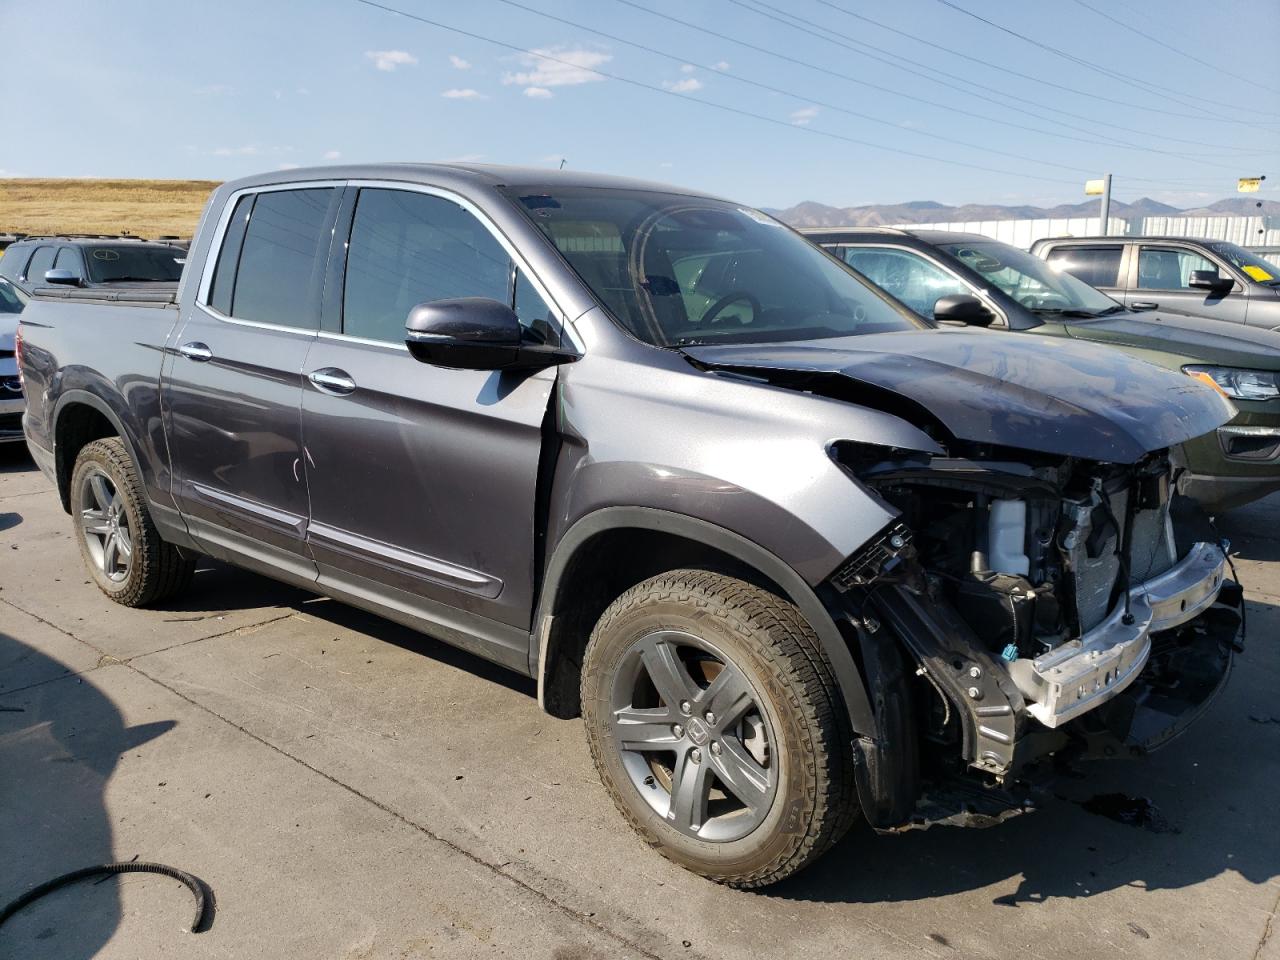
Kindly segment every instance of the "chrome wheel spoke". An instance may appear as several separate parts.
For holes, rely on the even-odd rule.
[[[707,763],[697,761],[692,749],[677,758],[677,764],[672,776],[671,801],[667,817],[680,831],[696,834],[706,822],[711,782],[710,770]]]
[[[113,532],[107,535],[103,543],[103,570],[109,575],[115,572],[118,560],[118,546],[119,542],[117,534]]]
[[[663,707],[650,709],[626,708],[614,712],[615,734],[622,749],[636,751],[670,750],[678,742],[672,728],[677,719],[671,709]]]
[[[122,526],[117,531],[116,539],[118,554],[126,567],[131,558],[132,550],[131,537],[126,527]]]
[[[771,784],[770,772],[759,764],[735,737],[729,737],[721,741],[721,751],[711,757],[714,770],[722,785],[750,809],[757,810],[762,802],[767,798]]]

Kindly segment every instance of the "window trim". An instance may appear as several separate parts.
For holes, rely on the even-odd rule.
[[[88,282],[89,278],[88,276],[87,265],[81,249],[74,245],[64,245],[58,251],[55,256],[53,269],[60,269],[55,265],[65,252],[78,261],[78,274],[82,282]]]
[[[890,249],[914,255],[938,268],[944,273],[952,277],[965,287],[996,315],[997,320],[1001,321],[1005,330],[1011,330],[1007,313],[989,292],[976,286],[973,282],[958,273],[946,263],[933,255],[932,251],[924,250],[908,244],[887,242],[841,241],[834,245],[839,249],[849,248],[868,249]],[[865,276],[854,266],[841,258],[845,265],[858,272],[860,276]],[[923,317],[927,322],[935,324],[940,322],[928,317]],[[921,316],[904,303],[903,305],[910,313]],[[867,277],[867,282],[882,290],[874,281]],[[885,289],[884,293],[896,301],[892,294]]]

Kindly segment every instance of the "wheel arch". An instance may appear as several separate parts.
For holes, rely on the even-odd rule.
[[[70,511],[70,480],[77,456],[83,447],[94,440],[112,436],[120,437],[135,464],[139,463],[135,443],[119,417],[103,399],[88,391],[73,388],[59,397],[52,420],[52,435],[54,447],[54,466],[58,493],[64,510]]]
[[[813,627],[832,666],[854,733],[874,738],[878,727],[861,673],[833,617],[813,588],[789,565],[759,544],[710,522],[674,512],[645,507],[607,507],[579,519],[564,535],[547,563],[533,624],[534,634],[530,654],[530,674],[537,679],[539,704],[546,712],[559,717],[576,717],[580,710],[578,687],[582,657],[591,629],[609,603],[628,588],[652,575],[683,566],[706,566],[752,582],[792,602]]]

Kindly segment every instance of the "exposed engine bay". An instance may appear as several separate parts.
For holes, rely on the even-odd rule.
[[[962,457],[906,454],[900,459],[872,459],[863,448],[837,446],[832,453],[861,483],[900,511],[900,518],[831,577],[832,585],[844,595],[867,663],[886,636],[900,638],[914,661],[914,706],[909,721],[937,756],[1001,783],[1030,763],[1068,748],[1104,756],[1142,752],[1170,738],[1200,712],[1225,680],[1239,623],[1240,589],[1226,577],[1227,555],[1193,506],[1172,495],[1174,467],[1164,450],[1127,466],[971,445]]]

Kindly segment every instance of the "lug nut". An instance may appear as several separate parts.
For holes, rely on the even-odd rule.
[[[679,724],[675,724],[672,729],[673,735],[677,738],[682,738],[684,734],[684,730],[683,726]]]
[[[716,720],[716,717],[714,713],[708,710],[705,715],[706,722],[710,724],[715,724]]]
[[[720,743],[717,741],[710,744],[710,749],[713,756],[721,756],[722,748]]]
[[[690,758],[693,763],[700,763],[702,759],[701,749],[695,748],[691,751]]]
[[[687,715],[691,713],[691,705],[689,701],[685,700],[680,702],[680,708],[681,712]]]
[[[975,700],[980,699],[982,695],[981,690],[977,687],[970,687],[967,692],[970,698]]]
[[[973,679],[979,679],[982,675],[981,668],[975,665],[970,668],[969,672],[969,676]]]

